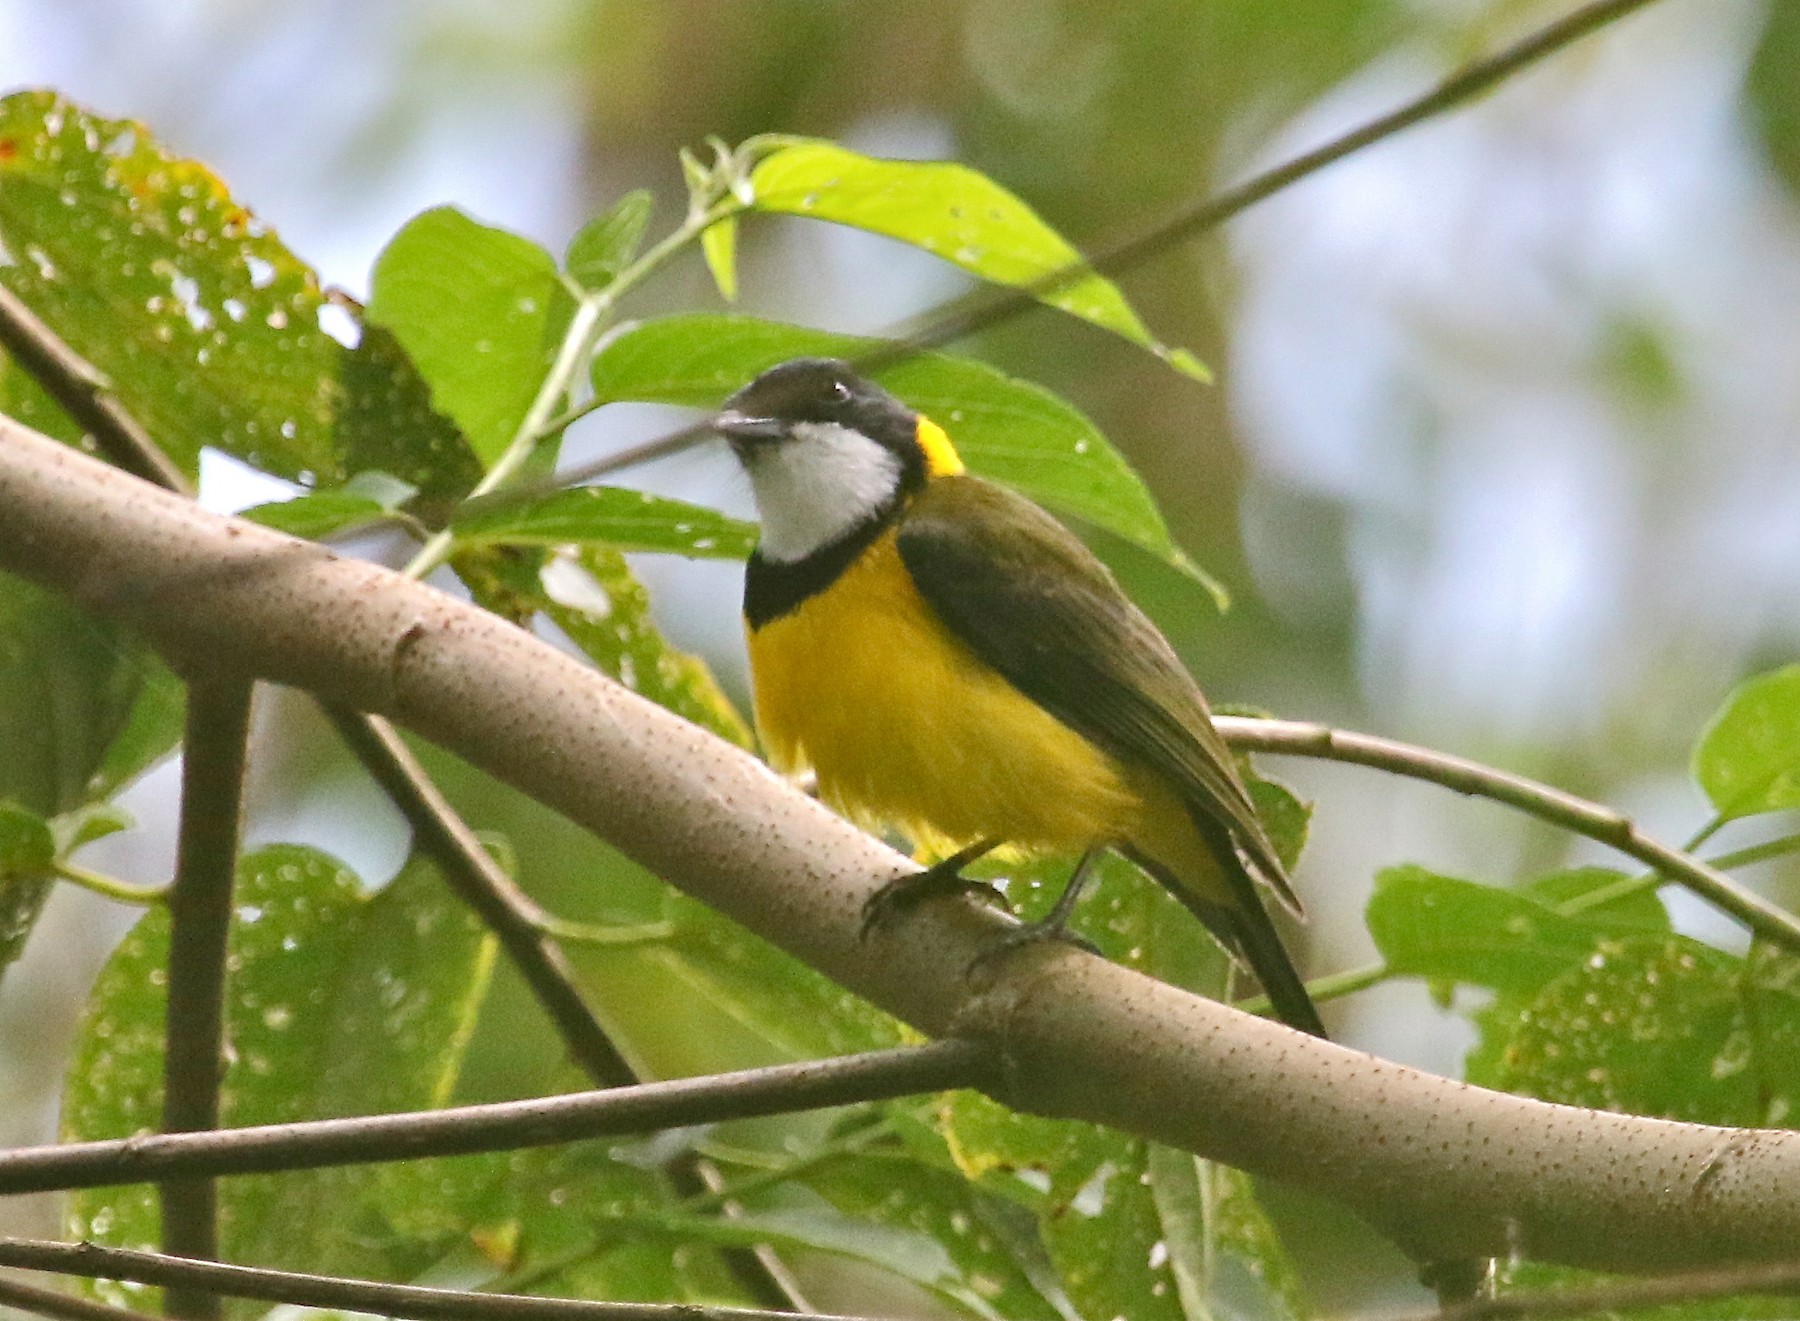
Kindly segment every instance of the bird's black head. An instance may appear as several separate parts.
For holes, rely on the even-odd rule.
[[[766,370],[726,400],[714,425],[743,457],[757,445],[794,438],[797,424],[836,425],[862,434],[894,453],[909,470],[919,465],[916,413],[882,388],[857,374],[848,364],[837,358],[808,357],[790,360]]]
[[[963,471],[961,463],[943,430],[838,359],[800,358],[771,367],[729,398],[714,421],[750,478],[763,527],[759,556],[766,561],[795,562],[887,522],[931,479]]]

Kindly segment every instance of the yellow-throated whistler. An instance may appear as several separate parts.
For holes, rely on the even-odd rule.
[[[1126,598],[1108,570],[1054,518],[1023,497],[967,474],[946,432],[837,360],[803,358],[771,368],[730,398],[715,422],[749,475],[763,530],[748,567],[744,602],[758,727],[772,761],[782,770],[814,769],[824,800],[865,823],[898,826],[922,846],[955,853],[921,885],[954,883],[956,867],[998,844],[1033,852],[1119,850],[1144,867],[1253,970],[1286,1023],[1323,1037],[1321,1022],[1258,896],[1257,880],[1297,914],[1298,902],[1197,686],[1156,627]],[[1066,919],[1079,872],[1053,918]]]

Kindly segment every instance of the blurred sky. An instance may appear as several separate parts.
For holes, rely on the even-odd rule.
[[[1762,0],[1664,0],[1480,103],[1335,167],[1126,282],[1160,328],[1214,360],[1220,385],[1197,391],[1122,348],[1038,319],[981,347],[1081,402],[1149,474],[1182,540],[1233,582],[1240,611],[1177,636],[1216,698],[1376,729],[1497,761],[1612,801],[1677,841],[1705,819],[1684,772],[1686,749],[1734,681],[1800,651],[1800,215],[1745,116],[1744,77],[1768,11]],[[1135,229],[1174,206],[1393,106],[1474,52],[1573,6],[1517,0],[1322,0],[1293,10],[1232,0],[1138,6],[1053,0],[929,0],[914,7],[806,0],[669,0],[656,4],[444,0],[0,0],[0,88],[50,84],[102,113],[143,119],[169,148],[204,160],[329,281],[361,294],[379,247],[414,212],[445,201],[557,248],[588,213],[633,185],[658,188],[661,225],[678,214],[676,144],[771,129],[825,132],[886,155],[956,156],[991,170],[1084,242]],[[1358,916],[1377,867],[1412,860],[1488,881],[1604,853],[1436,790],[1350,769],[1288,763],[1279,770],[1321,802],[1304,872],[1316,967],[1340,968],[1368,956]],[[928,258],[864,237],[796,222],[747,227],[745,308],[840,329],[877,330],[958,291],[961,278]],[[673,634],[740,674],[732,567],[645,565]],[[1406,987],[1373,994],[1348,1022],[1355,1040],[1451,1072],[1466,1029]],[[293,792],[265,774],[258,831],[335,847],[342,787]],[[645,476],[659,488],[743,509],[743,489],[721,454],[692,454]],[[34,968],[65,979],[95,906],[76,896],[33,941]],[[585,454],[663,424],[661,413],[607,414],[570,442]],[[656,285],[647,307],[690,306],[708,296],[696,268]],[[167,835],[115,865],[148,881],[166,874]],[[1688,927],[1729,939],[1730,929],[1681,903]],[[167,794],[167,771],[138,793]]]

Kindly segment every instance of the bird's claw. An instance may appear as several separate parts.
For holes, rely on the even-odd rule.
[[[974,895],[995,906],[1005,907],[1005,897],[991,884],[963,876],[958,868],[934,866],[921,871],[903,875],[885,884],[864,903],[860,939],[867,940],[873,931],[896,916],[910,911],[923,902],[935,898],[963,894]]]

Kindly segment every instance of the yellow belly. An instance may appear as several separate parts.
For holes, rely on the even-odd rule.
[[[946,630],[915,591],[889,532],[875,543],[833,586],[749,635],[756,721],[772,764],[785,771],[815,770],[823,799],[866,825],[897,827],[923,849],[936,852],[979,840],[999,840],[1030,851],[1074,851],[1099,843],[1123,842],[1138,833],[1145,806],[1133,773],[1038,707],[980,661]]]

